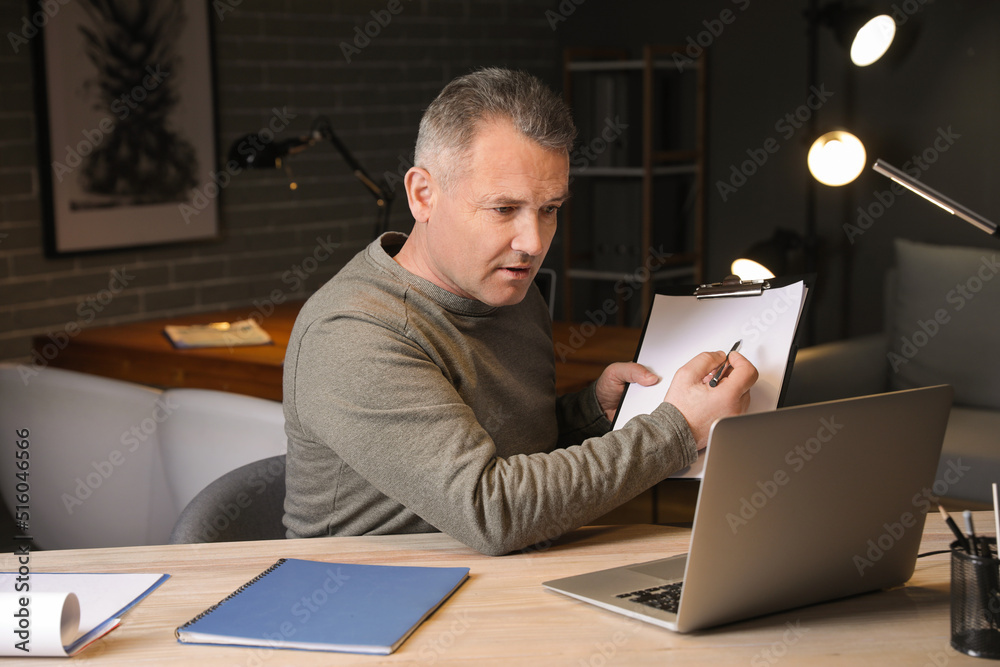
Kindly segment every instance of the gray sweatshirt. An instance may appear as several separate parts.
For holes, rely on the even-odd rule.
[[[594,520],[696,459],[695,443],[685,420],[673,406],[665,403],[613,432],[597,401],[593,387],[557,399],[550,320],[540,293],[533,288],[519,305],[496,307],[460,297],[406,271],[393,260],[406,236],[390,232],[368,246],[305,303],[293,328],[284,364],[284,409],[288,442],[284,523],[289,537],[431,532],[439,530],[484,553],[498,555],[539,543]]]

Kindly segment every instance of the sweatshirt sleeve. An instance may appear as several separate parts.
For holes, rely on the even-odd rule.
[[[611,428],[611,423],[606,417],[597,399],[596,392],[596,381],[582,390],[560,396],[556,403],[559,437],[558,446],[563,447],[575,445],[588,438],[601,436],[609,432]]]
[[[405,506],[433,526],[485,554],[499,555],[547,540],[599,517],[696,459],[695,443],[685,420],[672,405],[662,404],[650,414],[637,417],[617,431],[607,432],[609,424],[599,410],[592,388],[560,402],[560,421],[576,444],[546,452],[499,457],[492,439],[435,362],[413,341],[396,331],[369,321],[341,317],[335,322],[316,322],[293,360],[294,382],[286,386],[287,417],[307,439],[331,448],[349,466],[383,494]]]

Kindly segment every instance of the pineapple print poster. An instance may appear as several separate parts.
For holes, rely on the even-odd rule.
[[[67,253],[212,238],[218,234],[217,209],[218,186],[214,183],[215,147],[211,57],[207,7],[205,0],[79,0],[63,5],[44,29],[45,108],[48,118],[48,148],[51,164],[42,180],[49,198],[50,252]],[[205,206],[205,192],[215,192],[211,205]],[[197,195],[199,207],[191,206]]]

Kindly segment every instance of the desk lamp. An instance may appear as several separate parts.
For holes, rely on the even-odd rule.
[[[390,210],[393,194],[383,183],[376,183],[336,135],[328,119],[322,116],[315,119],[309,134],[279,141],[265,139],[259,135],[249,134],[242,137],[231,145],[228,158],[240,167],[246,169],[276,169],[285,166],[284,159],[288,156],[300,153],[323,141],[328,141],[337,149],[356,177],[375,198],[378,209],[376,220],[376,237],[387,230]],[[291,189],[297,189],[297,183],[293,180],[290,184]]]
[[[771,237],[756,243],[744,251],[731,263],[731,273],[745,280],[759,280],[787,274],[789,270],[790,256],[794,251],[802,249],[804,244],[802,237],[794,231],[778,228]]]

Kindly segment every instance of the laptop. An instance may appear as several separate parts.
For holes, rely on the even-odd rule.
[[[597,606],[679,632],[689,632],[807,605],[904,584],[913,572],[937,468],[952,397],[951,386],[943,385],[785,408],[721,419],[711,429],[703,479],[699,491],[688,554],[558,579],[542,584],[549,589]]]

